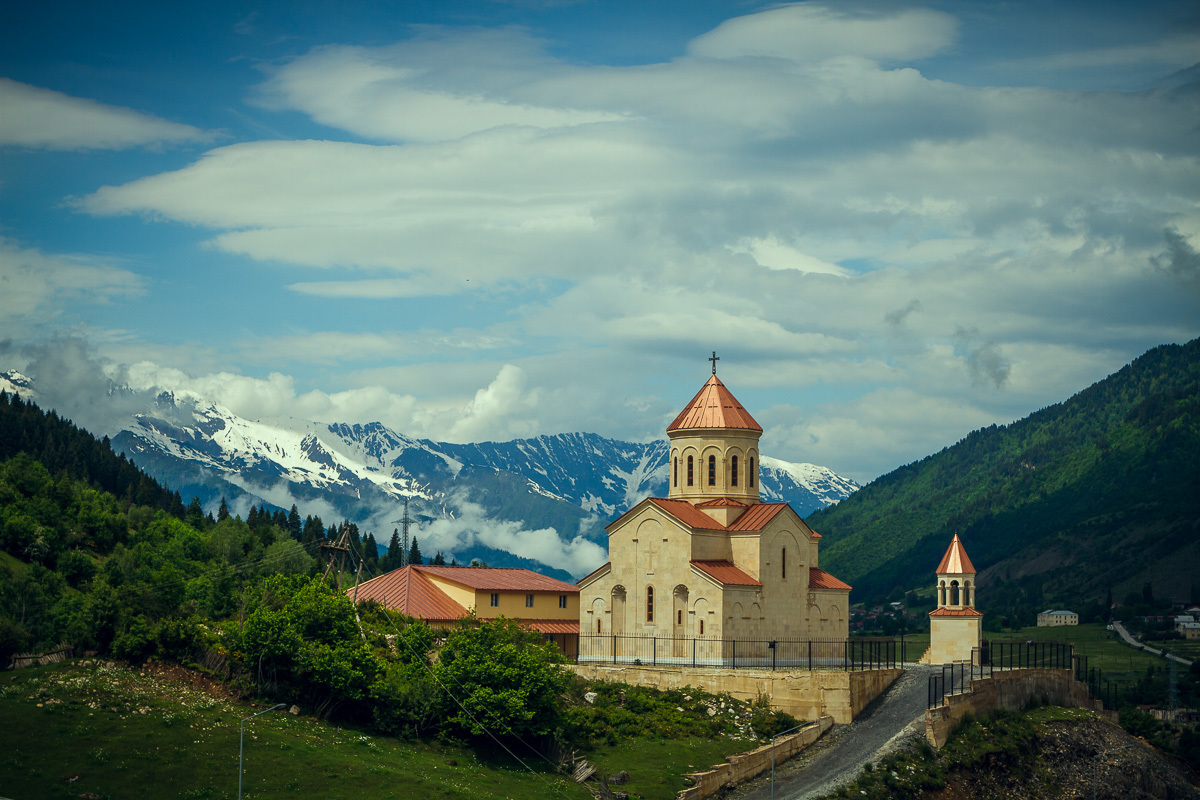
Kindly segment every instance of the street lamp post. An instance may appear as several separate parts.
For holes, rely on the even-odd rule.
[[[243,761],[244,747],[244,723],[256,717],[269,712],[282,709],[287,707],[287,703],[280,703],[241,720],[239,727],[239,764],[238,787],[238,798],[241,800],[242,794]]]
[[[792,732],[809,726],[816,723],[807,722],[777,734],[772,737],[771,780],[771,798],[774,800],[775,794],[775,744],[777,738]]]
[[[1103,757],[1116,752],[1134,747],[1134,743],[1120,747],[1115,748],[1097,753],[1094,757],[1093,790],[1093,800],[1096,800],[1097,796],[1098,772],[1099,761]]]

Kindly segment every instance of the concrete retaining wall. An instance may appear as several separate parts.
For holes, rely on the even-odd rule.
[[[727,787],[735,785],[769,771],[772,766],[772,745],[768,744],[751,751],[730,756],[726,763],[714,766],[713,770],[685,775],[696,783],[678,794],[679,800],[702,800],[717,794]],[[774,743],[774,758],[777,765],[814,743],[834,723],[830,716],[823,716],[808,727],[796,733],[781,737]]]
[[[768,696],[772,709],[784,711],[801,720],[815,721],[828,714],[836,724],[847,724],[901,674],[900,668],[852,672],[839,671],[775,670],[635,666],[585,663],[572,666],[576,673],[585,679],[619,682],[668,690],[692,686],[713,694],[727,694],[740,700],[753,701],[760,695]]]
[[[947,697],[942,706],[927,710],[925,717],[927,739],[934,747],[941,748],[957,722],[968,713],[980,716],[998,708],[1019,712],[1033,703],[1088,709],[1105,714],[1100,700],[1089,699],[1086,685],[1073,679],[1068,671],[1055,669],[1019,669],[996,673],[990,677],[972,680],[970,693]]]

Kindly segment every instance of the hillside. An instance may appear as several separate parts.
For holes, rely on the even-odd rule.
[[[1117,600],[1149,583],[1156,597],[1188,601],[1200,576],[1200,339],[1184,345],[1164,345],[1151,350],[1116,373],[1069,398],[1012,424],[979,429],[952,447],[883,476],[835,506],[813,513],[807,521],[825,536],[821,564],[855,586],[855,600],[931,584],[933,570],[955,530],[959,533],[980,575],[981,605],[1007,592],[1018,592],[1032,605],[1102,598],[1110,589]]]

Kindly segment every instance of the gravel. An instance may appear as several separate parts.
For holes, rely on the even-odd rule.
[[[913,666],[906,669],[898,680],[849,725],[836,725],[816,743],[789,761],[776,766],[774,795],[777,800],[801,800],[828,794],[857,776],[865,763],[877,760],[916,736],[924,736],[924,714],[927,698],[928,676],[934,668],[923,666]],[[731,800],[769,800],[771,796],[771,775],[767,773],[736,788],[726,796]]]

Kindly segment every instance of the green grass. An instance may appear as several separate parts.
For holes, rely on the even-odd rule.
[[[0,792],[11,797],[74,798],[90,793],[102,798],[153,796],[165,798],[236,798],[239,721],[264,708],[216,698],[188,685],[167,681],[139,669],[75,661],[0,674]],[[331,798],[391,797],[436,800],[444,798],[591,798],[586,789],[555,773],[547,762],[528,750],[517,754],[536,771],[532,772],[505,755],[478,753],[464,746],[416,743],[323,724],[312,718],[275,711],[246,723],[244,797],[257,799],[308,796]],[[755,744],[723,737],[708,739],[694,737],[675,740],[634,739],[585,755],[606,772],[629,771],[629,788],[647,799],[672,797],[684,786],[683,773],[701,770]]]

